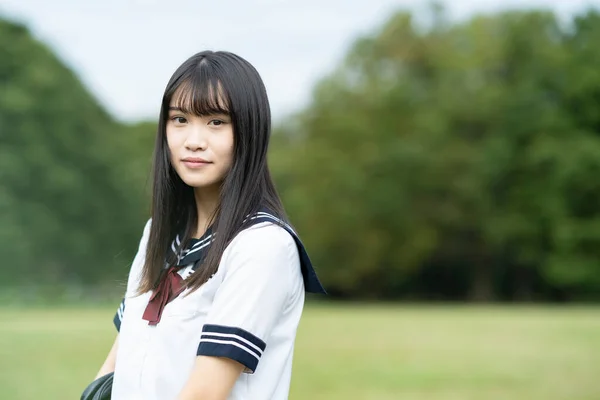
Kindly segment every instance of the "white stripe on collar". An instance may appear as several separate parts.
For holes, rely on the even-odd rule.
[[[205,247],[203,245],[208,241],[215,235],[213,234],[212,234],[207,237],[199,241],[192,246],[188,251],[190,251],[194,249],[199,246]]]
[[[178,254],[177,249],[181,243],[179,235],[177,235],[171,246],[173,252],[178,258],[178,262],[182,259],[190,254],[194,253],[208,246],[212,240],[216,233],[214,233],[203,239],[194,244],[191,248],[187,249],[182,249],[181,254]],[[249,220],[254,220],[260,218],[266,218],[283,225],[288,229],[295,235],[296,234],[292,227],[280,219],[271,214],[264,212],[260,211],[253,215],[249,215],[245,218],[243,222],[247,222]]]
[[[202,242],[204,244],[200,245],[197,244],[192,247],[192,248],[185,252],[185,254],[182,258],[182,259],[193,253],[194,253],[208,246],[210,243],[211,242],[207,240],[209,239],[216,235],[217,234],[211,234],[207,239]]]
[[[282,224],[293,233],[296,234],[296,233],[291,226],[286,223],[282,220],[272,215],[265,212],[257,212],[251,219],[256,219],[262,217],[266,218],[271,219],[281,224]]]

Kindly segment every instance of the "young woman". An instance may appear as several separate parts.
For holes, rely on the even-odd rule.
[[[154,152],[152,209],[131,268],[125,296],[114,319],[119,334],[97,378],[114,371],[112,398],[118,400],[162,400],[223,399],[250,400],[287,399],[289,391],[295,336],[303,308],[305,292],[324,293],[301,241],[287,221],[267,165],[267,152],[271,127],[269,103],[264,85],[258,73],[247,61],[231,53],[206,51],[192,56],[178,68],[167,85],[163,98]]]

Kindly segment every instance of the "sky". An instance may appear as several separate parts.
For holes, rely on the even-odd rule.
[[[217,1],[183,0],[0,0],[0,16],[26,24],[36,38],[49,45],[62,61],[72,68],[96,98],[116,119],[128,122],[156,118],[164,89],[171,75],[180,64],[196,52],[204,50],[229,50],[245,58],[257,68],[266,85],[275,121],[281,119],[309,104],[313,86],[336,67],[357,38],[375,32],[395,11],[408,10],[422,16],[428,2],[421,0],[223,0]],[[592,6],[600,9],[600,0],[442,0],[452,20],[463,20],[477,13],[486,13],[511,8],[544,8],[553,10],[565,19]]]

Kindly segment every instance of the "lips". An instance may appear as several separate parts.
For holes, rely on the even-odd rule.
[[[204,167],[211,164],[211,162],[201,158],[196,158],[189,157],[182,160],[183,164],[187,167],[191,169],[195,169]]]
[[[186,162],[195,163],[210,163],[209,161],[199,157],[186,157],[188,158],[184,158],[182,161]]]

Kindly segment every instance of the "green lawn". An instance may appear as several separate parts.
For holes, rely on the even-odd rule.
[[[291,399],[342,399],[503,400],[537,399],[552,400],[600,400],[600,308],[486,307],[434,307],[404,306],[312,305],[307,308],[298,335]],[[114,337],[112,322],[113,308],[0,309],[0,400],[61,400],[78,399],[83,386],[94,376]]]

